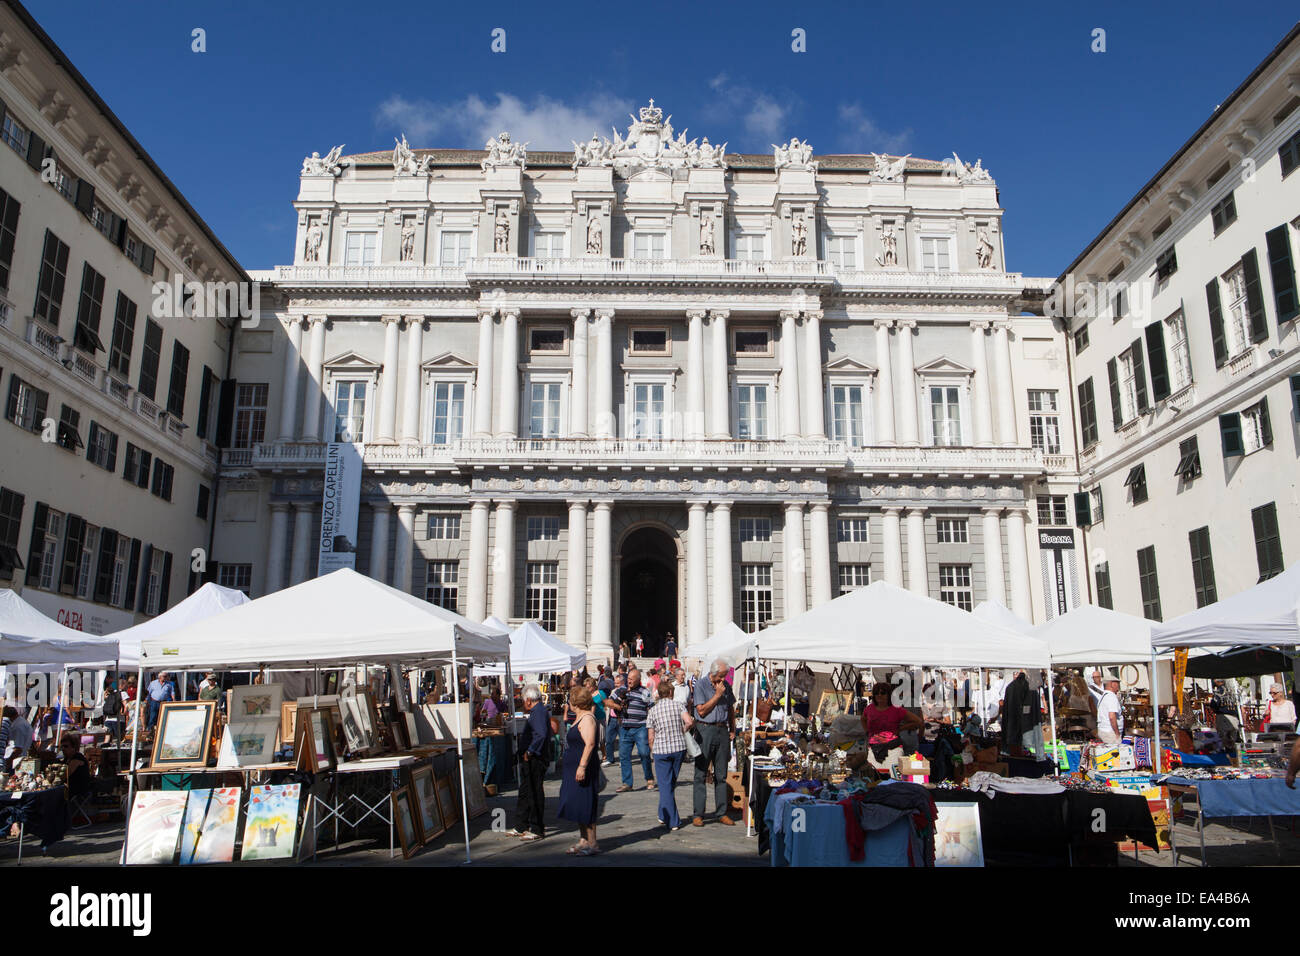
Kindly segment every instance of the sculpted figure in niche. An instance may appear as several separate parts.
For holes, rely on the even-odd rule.
[[[504,208],[498,212],[494,228],[494,253],[505,254],[509,252],[509,235],[510,229],[508,212]]]
[[[792,255],[796,257],[805,256],[807,249],[807,225],[804,217],[802,213],[795,216],[792,226]]]
[[[898,265],[897,252],[897,238],[892,230],[887,229],[881,232],[881,240],[882,252],[875,257],[878,264],[882,266],[894,266]]]
[[[408,218],[404,220],[401,232],[400,261],[406,262],[413,261],[416,229],[414,219]]]
[[[306,237],[305,262],[319,262],[321,250],[323,243],[324,229],[320,219],[312,219],[308,228]]]
[[[715,254],[715,229],[712,216],[707,213],[701,217],[700,232],[700,255],[711,256]]]
[[[589,255],[601,255],[603,246],[600,213],[594,209],[589,215],[587,227],[587,240],[586,247]]]
[[[976,249],[978,266],[983,269],[988,269],[993,267],[993,260],[994,248],[985,230],[980,229],[977,234],[978,240]]]

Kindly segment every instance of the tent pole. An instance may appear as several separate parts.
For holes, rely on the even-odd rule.
[[[60,745],[63,726],[66,716],[67,672],[67,664],[64,665],[63,672],[62,683],[59,690],[58,697],[57,717],[58,723],[56,730],[55,750],[58,751]]]
[[[138,667],[137,682],[137,691],[135,701],[135,715],[131,754],[129,784],[124,827],[123,847],[121,860],[125,864],[125,850],[129,836],[130,820],[134,797],[137,787],[137,778],[136,769],[139,739],[141,731],[140,726],[141,695],[143,690],[143,663]]]
[[[756,745],[757,719],[757,706],[760,682],[761,664],[760,658],[756,654],[753,662],[754,676],[754,683],[753,702],[751,718],[751,741],[748,757],[749,771],[746,798],[752,799],[754,782],[754,750]],[[746,832],[747,838],[754,835],[754,828],[751,808],[748,803],[741,808],[747,823]]]
[[[1158,685],[1156,652],[1153,647],[1151,662],[1150,680],[1151,690],[1151,700],[1153,712],[1153,726],[1155,738],[1155,748],[1152,758],[1156,774],[1161,772],[1161,739],[1159,721]]]
[[[1051,724],[1053,776],[1059,776],[1059,765],[1057,727],[1054,702],[1053,674],[1050,665],[1046,672],[1047,694]]]
[[[471,863],[470,843],[464,773],[463,734],[463,729],[459,705],[460,701],[457,659],[455,647],[453,642],[451,661],[452,670],[451,677],[453,689],[453,700],[455,707],[458,760],[462,808],[462,818],[465,843],[466,863]]]

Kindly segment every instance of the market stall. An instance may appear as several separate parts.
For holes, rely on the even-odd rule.
[[[427,746],[440,727],[447,746],[455,749],[459,786],[448,783],[447,795],[437,794],[439,806],[459,790],[456,819],[463,822],[467,861],[469,857],[468,806],[480,789],[465,786],[466,765],[478,765],[472,754],[467,759],[463,745],[469,734],[468,702],[463,702],[457,670],[461,665],[508,660],[509,638],[503,630],[485,626],[346,569],[299,584],[156,638],[146,638],[141,645],[140,682],[146,668],[174,670],[203,667],[309,669],[361,665],[361,682],[331,701],[314,694],[308,712],[338,709],[349,751],[379,750],[389,761],[407,754],[421,760],[438,748]],[[451,666],[453,701],[445,705],[425,705],[419,715],[409,713],[399,696],[399,709],[407,718],[381,727],[368,677],[375,664],[395,668],[400,664],[421,667]],[[444,781],[416,780],[420,768],[409,769],[408,785],[400,785],[403,765],[370,771],[389,780],[387,809],[375,798],[364,807],[402,835],[405,849],[409,831],[420,832],[414,814],[420,810],[417,794],[442,789]],[[195,714],[178,714],[180,728],[194,727],[175,747],[176,752],[196,741],[197,751],[179,756],[207,766],[209,730],[201,701],[188,704]],[[235,708],[241,719],[257,714],[268,723],[260,737],[250,729],[247,738],[270,748],[269,739],[280,727],[279,711],[260,703],[257,710]],[[337,778],[341,766],[324,747],[318,755],[296,736],[295,749],[314,759],[307,769]],[[239,772],[265,772],[277,769],[272,762],[236,761]],[[313,739],[317,745],[338,735],[327,722]],[[399,671],[388,687],[400,696],[403,682]],[[395,739],[377,745],[375,735],[383,731]],[[159,744],[156,738],[151,766],[159,763]],[[244,739],[234,743],[236,757],[246,748]],[[287,800],[285,791],[258,796]],[[129,844],[136,810],[134,806],[126,837]],[[313,722],[297,720],[297,735]],[[337,797],[326,814],[341,812]],[[138,738],[133,746],[132,767],[137,765]],[[318,817],[303,829],[315,834]],[[318,802],[325,803],[325,794],[313,794]]]
[[[706,667],[716,660],[721,659],[733,667],[737,667],[756,656],[757,648],[756,636],[746,632],[733,622],[729,622],[703,642],[689,645],[683,652],[683,658],[698,660]]]

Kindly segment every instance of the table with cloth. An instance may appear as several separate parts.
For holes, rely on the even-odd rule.
[[[1280,861],[1280,851],[1272,821],[1272,816],[1300,816],[1300,791],[1287,788],[1284,777],[1223,779],[1218,780],[1186,778],[1176,774],[1168,777],[1165,782],[1173,796],[1185,797],[1195,793],[1197,805],[1197,827],[1200,838],[1202,866],[1206,865],[1204,830],[1206,818],[1241,817],[1264,817],[1268,819],[1270,831]],[[1175,849],[1175,865],[1178,853]]]
[[[841,792],[842,802],[816,801],[798,790],[770,793],[765,800],[763,830],[769,839],[771,866],[857,866],[896,867],[919,866],[932,849],[932,832],[916,831],[913,822],[919,812],[930,822],[933,804],[927,791],[915,784],[888,784],[851,795]]]
[[[69,806],[64,785],[40,790],[0,793],[0,833],[7,833],[13,824],[18,824],[20,828],[20,840],[28,831],[40,837],[42,849],[62,839],[70,823]],[[19,861],[22,849],[20,841],[19,850]]]
[[[507,790],[514,786],[514,771],[513,738],[506,733],[476,735],[474,741],[484,785],[496,785],[499,791]]]

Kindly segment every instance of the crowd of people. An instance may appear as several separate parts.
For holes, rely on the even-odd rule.
[[[624,662],[616,668],[597,667],[597,675],[571,674],[562,702],[553,715],[536,685],[524,688],[520,703],[526,716],[518,738],[519,790],[515,827],[507,833],[528,843],[546,837],[544,782],[557,748],[560,752],[560,790],[556,816],[578,825],[580,838],[567,852],[575,856],[591,856],[600,852],[597,832],[606,767],[618,766],[620,781],[613,794],[629,793],[642,787],[658,794],[657,820],[670,833],[687,825],[678,808],[676,789],[683,768],[689,765],[693,778],[691,826],[703,827],[709,819],[731,827],[726,776],[736,732],[737,701],[728,677],[731,669],[725,661],[717,660],[702,675],[692,678],[676,660],[655,665],[644,677],[637,666]],[[495,687],[480,708],[500,707],[500,689]],[[710,783],[713,791],[713,813],[707,812]]]

